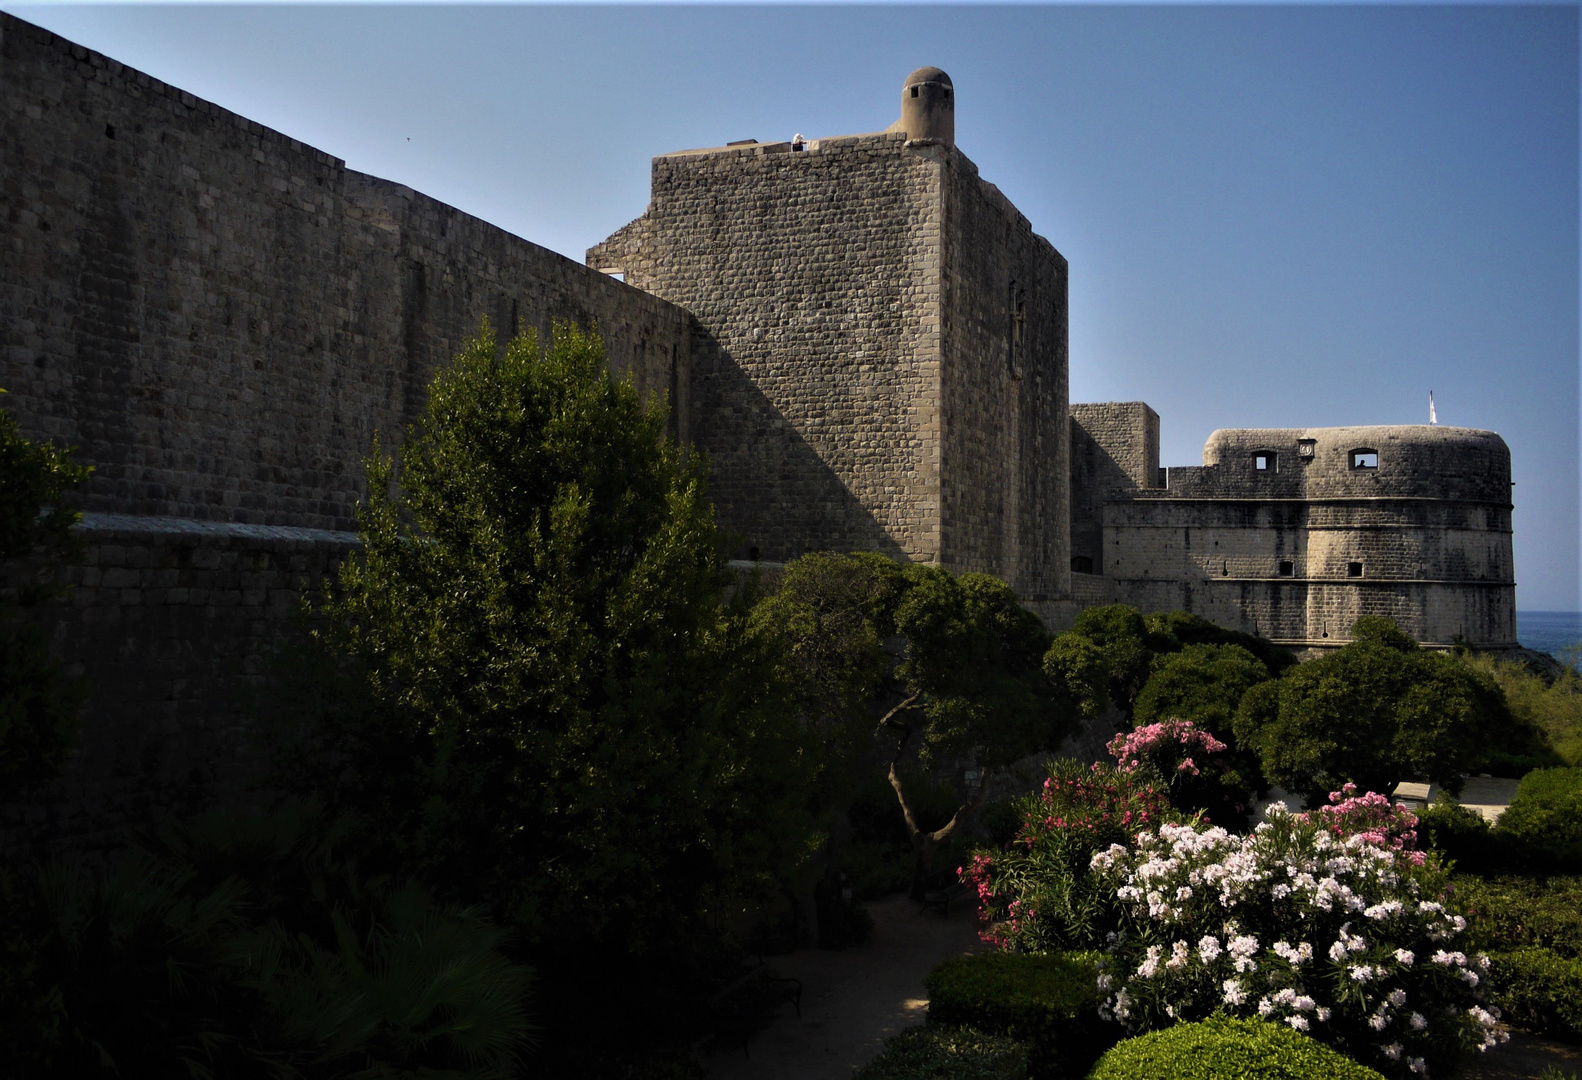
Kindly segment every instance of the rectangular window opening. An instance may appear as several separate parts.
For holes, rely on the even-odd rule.
[[[1350,465],[1352,469],[1359,469],[1372,470],[1378,468],[1378,452],[1370,449],[1359,449],[1351,452],[1350,459]]]
[[[1294,563],[1291,561],[1280,561],[1278,564],[1278,576],[1285,577],[1290,577],[1294,576]]]
[[[1254,467],[1256,471],[1270,473],[1276,472],[1277,459],[1275,453],[1266,451],[1254,453]]]
[[[1363,563],[1359,561],[1348,562],[1347,572],[1349,577],[1357,577],[1359,578],[1363,576]]]

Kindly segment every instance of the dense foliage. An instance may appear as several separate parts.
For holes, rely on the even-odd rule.
[[[1078,1075],[1121,1035],[1119,1028],[1100,1019],[1095,1011],[1100,998],[1095,981],[1095,954],[1087,953],[1033,955],[998,952],[952,958],[935,966],[924,981],[929,998],[929,1024],[961,1025],[1010,1037],[1029,1044],[1031,1075]]]
[[[1234,1076],[1238,1080],[1382,1080],[1379,1073],[1290,1028],[1258,1019],[1215,1017],[1198,1022],[1185,1023],[1122,1041],[1105,1054],[1090,1074],[1090,1080],[1148,1080],[1168,1076],[1178,1080],[1220,1080]]]
[[[979,850],[961,870],[962,879],[977,889],[986,939],[1014,952],[1047,953],[1065,949],[1098,948],[1117,924],[1118,914],[1112,891],[1090,871],[1093,855],[1171,817],[1164,786],[1153,773],[1130,772],[1099,764],[1087,767],[1072,759],[1055,759],[1049,763],[1049,776],[1039,792],[1016,802],[1022,825],[1013,840],[1002,851]]]
[[[1101,984],[1110,995],[1106,1007],[1133,1029],[1151,1029],[1222,1012],[1275,1019],[1388,1073],[1420,1072],[1449,1058],[1461,1047],[1480,1048],[1495,1042],[1494,1016],[1485,1009],[1488,958],[1468,956],[1457,947],[1467,922],[1444,908],[1444,873],[1412,856],[1407,819],[1364,800],[1352,807],[1342,797],[1331,815],[1291,815],[1276,806],[1252,833],[1238,837],[1222,829],[1167,825],[1138,836],[1134,847],[1116,845],[1093,860],[1122,904],[1122,931],[1112,944]]]
[[[6,978],[0,980],[0,1072],[9,1077],[249,1077],[312,1080],[358,1075],[451,1077],[478,1080],[512,1075],[532,1036],[525,1009],[530,972],[501,953],[507,937],[475,910],[435,904],[419,886],[363,878],[336,852],[333,835],[311,807],[297,805],[265,818],[210,817],[117,858],[106,871],[59,864],[11,877],[1,918],[7,950]]]
[[[706,937],[706,919],[731,897],[761,888],[806,846],[807,831],[800,810],[805,757],[761,643],[741,615],[722,605],[722,568],[701,460],[685,458],[664,436],[663,404],[644,408],[631,384],[611,379],[599,339],[561,327],[547,349],[525,336],[499,350],[487,328],[434,381],[425,410],[401,449],[399,470],[377,452],[368,462],[369,499],[360,516],[364,555],[343,565],[338,590],[322,607],[318,640],[347,661],[372,709],[325,725],[316,735],[343,764],[330,790],[378,827],[368,840],[384,856],[458,898],[487,900],[536,943],[550,930],[574,927],[584,944],[627,950],[666,948]]]
[[[1387,619],[1362,618],[1353,629],[1354,640],[1343,648],[1292,668],[1277,681],[1255,685],[1243,697],[1234,723],[1238,744],[1257,750],[1267,779],[1314,801],[1349,780],[1370,791],[1390,790],[1401,778],[1422,777],[1455,791],[1465,770],[1485,757],[1489,733],[1508,721],[1499,687],[1452,655],[1421,650]]]
[[[1028,1053],[1025,1046],[1006,1036],[987,1034],[970,1028],[932,1025],[907,1030],[887,1040],[881,1054],[855,1073],[853,1080],[1025,1080],[1028,1074]]]
[[[1582,678],[1573,656],[1562,664],[1559,676],[1549,681],[1524,666],[1489,655],[1474,654],[1465,658],[1468,665],[1492,679],[1505,695],[1512,718],[1513,745],[1506,748],[1504,756],[1491,761],[1489,771],[1502,776],[1520,776],[1533,767],[1559,764],[1582,767]]]
[[[955,832],[967,812],[981,804],[991,770],[1059,742],[1069,728],[1070,716],[1061,711],[1040,666],[1049,638],[1037,617],[1021,606],[1007,584],[984,574],[955,575],[938,567],[899,563],[877,554],[809,555],[788,565],[782,590],[757,606],[755,623],[778,630],[788,678],[801,687],[800,706],[806,724],[825,734],[829,748],[859,746],[859,725],[874,725],[885,751],[886,769],[917,854],[913,890],[920,893],[935,850]],[[926,828],[907,790],[902,771],[912,754],[925,770],[947,761],[970,762],[980,774],[948,821],[938,828]],[[898,658],[886,652],[888,641],[901,643]]]

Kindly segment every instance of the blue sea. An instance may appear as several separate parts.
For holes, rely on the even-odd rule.
[[[1518,610],[1516,614],[1518,639],[1524,647],[1561,657],[1566,650],[1582,647],[1582,612],[1530,611]]]

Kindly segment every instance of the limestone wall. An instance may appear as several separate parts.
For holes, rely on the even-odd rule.
[[[799,153],[788,143],[756,144],[664,155],[652,161],[652,202],[644,215],[587,253],[590,266],[624,273],[627,282],[689,309],[697,320],[689,403],[695,440],[712,458],[712,494],[721,525],[736,536],[735,554],[779,561],[810,550],[878,550],[909,558],[933,559],[940,548],[940,369],[941,163],[906,147],[902,133],[815,140]]]
[[[1104,510],[1104,572],[1116,579],[1120,599],[1154,611],[1166,605],[1186,608],[1217,622],[1302,647],[1341,644],[1360,615],[1387,615],[1421,642],[1447,646],[1459,640],[1492,648],[1515,644],[1509,451],[1496,434],[1465,429],[1415,426],[1407,427],[1219,431],[1208,440],[1204,466],[1169,470],[1165,489],[1118,491]]]
[[[940,562],[954,571],[983,571],[1006,579],[1026,601],[1066,597],[1070,588],[1067,415],[1068,355],[1067,262],[958,150],[932,149],[946,163],[941,388],[944,439],[940,471],[942,493]]]
[[[1115,403],[1074,403],[1070,405],[1069,460],[1071,523],[1070,555],[1073,572],[1105,574],[1103,523],[1105,504],[1111,496],[1137,488],[1159,487],[1159,415],[1143,402]]]
[[[357,543],[356,535],[322,530],[89,513],[83,522],[86,561],[60,571],[57,579],[72,587],[67,599],[46,611],[51,650],[68,675],[86,681],[87,699],[80,739],[62,782],[26,807],[9,807],[0,799],[0,849],[67,838],[77,847],[112,847],[124,825],[147,822],[161,812],[185,813],[202,808],[220,795],[247,799],[245,784],[267,764],[254,720],[259,703],[253,696],[269,672],[276,649],[295,624],[300,589],[321,581]]]
[[[686,313],[402,186],[349,171],[340,160],[12,17],[0,14],[0,300],[0,385],[25,434],[73,444],[96,470],[83,498],[89,510],[336,529],[351,527],[362,462],[376,431],[389,447],[420,407],[431,375],[490,316],[502,329],[546,327],[554,320],[599,324],[618,367],[635,366],[639,384],[653,391],[684,384],[691,331]]]

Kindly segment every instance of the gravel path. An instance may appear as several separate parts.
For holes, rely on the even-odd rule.
[[[853,1070],[877,1056],[886,1038],[925,1019],[926,1005],[922,980],[933,965],[944,958],[987,949],[977,938],[975,898],[966,892],[945,917],[936,911],[920,913],[921,905],[902,896],[867,905],[875,926],[870,940],[861,947],[838,951],[807,949],[767,960],[774,974],[801,979],[803,986],[801,1019],[789,1004],[782,1007],[771,1026],[752,1037],[745,1055],[740,1049],[715,1054],[707,1061],[710,1080],[848,1080]]]

